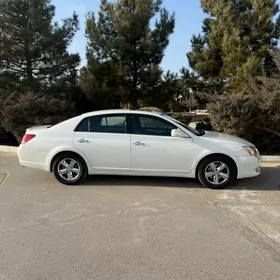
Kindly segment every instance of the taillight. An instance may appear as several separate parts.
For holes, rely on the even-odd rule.
[[[25,134],[23,137],[22,142],[21,140],[21,144],[24,144],[28,142],[33,139],[36,135],[32,134]]]

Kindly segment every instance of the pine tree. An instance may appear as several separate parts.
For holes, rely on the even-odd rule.
[[[240,88],[245,80],[247,76],[255,76],[264,73],[268,75],[277,70],[270,55],[269,51],[276,49],[280,35],[280,26],[279,7],[276,3],[276,0],[201,0],[201,4],[205,13],[210,15],[203,21],[202,34],[193,37],[192,42],[192,51],[188,54],[189,64],[199,76],[203,82],[205,86],[210,87],[216,92],[222,93]]]
[[[30,89],[36,91],[53,87],[64,87],[64,91],[68,84],[74,85],[77,73],[76,67],[78,66],[80,59],[78,54],[69,54],[67,50],[78,28],[78,19],[76,13],[70,18],[64,19],[62,25],[52,21],[56,11],[54,6],[50,4],[50,0],[0,0],[0,84],[0,88],[7,90],[21,90]]]
[[[87,18],[86,29],[86,35],[88,40],[87,51],[87,65],[81,72],[81,84],[89,96],[90,96],[96,101],[105,100],[105,103],[99,106],[113,106],[112,102],[116,104],[120,100],[136,107],[138,103],[153,103],[156,95],[153,95],[160,85],[162,72],[160,66],[166,48],[169,42],[169,36],[173,33],[175,20],[174,14],[170,15],[168,11],[162,7],[162,0],[119,0],[113,3],[106,0],[102,0],[97,20],[94,13],[90,13]],[[154,24],[151,23],[155,16],[158,16]]]

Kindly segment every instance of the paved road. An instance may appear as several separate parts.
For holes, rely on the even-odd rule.
[[[215,191],[202,188],[194,180],[176,179],[110,177],[91,177],[83,186],[67,187],[56,182],[51,174],[19,167],[15,156],[0,154],[0,279],[31,280],[54,280],[58,279],[75,280],[115,280],[182,280],[195,279],[225,280],[232,279],[273,280],[280,279],[280,168],[265,167],[262,176],[256,179],[241,181],[235,187],[221,191]]]

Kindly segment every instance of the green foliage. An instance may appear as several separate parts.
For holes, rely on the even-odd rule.
[[[76,69],[80,61],[79,54],[69,54],[67,50],[78,28],[78,18],[76,14],[69,18],[64,19],[61,25],[53,21],[55,10],[54,6],[50,4],[50,0],[14,0],[10,1],[4,0],[0,0],[0,28],[1,32],[0,49],[0,87],[10,93],[14,90],[19,90],[32,89],[33,91],[44,89],[52,91],[56,88],[60,91],[62,86],[65,91],[67,86],[71,86],[75,84],[76,80]]]
[[[143,107],[141,108],[138,109],[142,111],[157,112],[164,112],[162,110],[156,107]]]
[[[160,98],[161,80],[162,71],[159,66],[164,55],[164,52],[169,42],[169,36],[173,33],[175,20],[174,15],[170,15],[166,9],[162,8],[162,0],[119,0],[113,3],[106,0],[102,0],[97,19],[94,13],[88,14],[86,24],[86,35],[88,40],[87,49],[87,65],[80,71],[80,84],[90,100],[97,104],[97,108],[105,108],[117,106],[120,102],[128,104],[130,108],[140,105],[150,105]],[[151,21],[157,16],[154,26]]]
[[[50,4],[50,0],[11,0],[13,1],[0,0],[0,28],[1,32],[0,49],[0,124],[7,132],[12,132],[19,142],[24,133],[25,129],[31,126],[55,123],[72,115],[74,111],[73,104],[69,105],[70,99],[80,101],[82,97],[75,95],[78,89],[76,85],[77,69],[80,59],[79,54],[69,54],[67,50],[78,28],[78,16],[74,13],[72,17],[64,19],[61,25],[53,21],[55,10],[54,6]],[[60,93],[68,93],[62,97]]]
[[[193,92],[197,89],[196,84],[197,79],[194,74],[190,73],[186,68],[182,68],[179,74],[172,73],[169,71],[164,75],[163,75],[160,88],[160,96],[152,95],[157,98],[153,102],[159,105],[164,104],[168,104],[168,109],[177,112],[182,112],[187,110],[191,110],[195,108],[199,105],[196,94]],[[165,106],[160,106],[162,107],[166,110]]]
[[[74,116],[74,104],[67,101],[67,97],[63,95],[56,97],[46,94],[39,94],[32,92],[15,92],[8,97],[0,99],[0,127],[4,128],[7,132],[11,132],[19,142],[24,134],[25,130],[29,127],[40,125],[53,125],[70,117]]]
[[[186,113],[168,113],[166,114],[173,118],[187,125],[192,122],[193,118],[193,116]]]
[[[196,123],[196,129],[199,130],[212,131],[213,129],[213,127],[212,127],[210,118],[206,118]]]
[[[234,94],[218,96],[218,95],[212,97],[212,101],[207,106],[210,114],[211,122],[215,130],[243,137],[254,142],[258,140],[254,137],[262,131],[264,131],[273,135],[280,137],[280,83],[278,79],[260,77],[255,79],[251,78],[242,92],[238,92]]]
[[[276,49],[280,35],[280,27],[279,8],[275,0],[258,1],[254,0],[201,0],[201,4],[205,13],[210,15],[203,21],[202,34],[193,37],[192,42],[192,51],[188,53],[188,57],[190,65],[199,76],[207,88],[211,87],[211,92],[222,93],[225,91],[234,91],[240,89],[246,82],[246,77],[250,75],[254,77],[263,73],[270,74],[276,70],[269,51]]]
[[[165,111],[172,110],[171,116],[186,124],[193,120],[193,116],[185,113],[172,113],[178,111],[182,112],[206,105],[210,113],[210,120],[205,119],[196,127],[209,130],[213,129],[247,138],[255,143],[260,139],[259,144],[280,136],[280,54],[276,52],[280,35],[280,25],[279,8],[275,0],[201,0],[201,5],[205,13],[209,15],[203,22],[202,33],[192,39],[192,51],[187,54],[193,73],[184,68],[178,74],[168,71],[164,73],[160,66],[170,37],[174,30],[175,16],[167,11],[162,4],[162,0],[101,0],[98,14],[89,12],[86,19],[86,28],[87,46],[86,51],[87,65],[82,67],[78,77],[77,69],[80,59],[78,54],[69,54],[68,49],[78,28],[78,18],[76,14],[63,20],[61,24],[53,21],[55,9],[50,0],[0,0],[0,124],[5,130],[13,133],[19,141],[27,127],[36,125],[53,124],[84,111],[112,108],[139,108],[150,111]]]

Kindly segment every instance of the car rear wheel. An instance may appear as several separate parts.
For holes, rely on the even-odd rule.
[[[70,154],[66,153],[61,155],[56,158],[53,164],[53,168],[52,168],[54,175],[59,182],[68,185],[75,185],[81,183],[87,176],[87,170],[85,164],[80,158],[80,157],[74,154],[68,153]]]
[[[230,159],[225,156],[213,156],[215,157],[210,157],[203,160],[198,167],[198,171],[197,176],[202,185],[209,188],[214,189],[222,189],[233,183],[236,179],[237,175],[237,170],[234,162]]]

